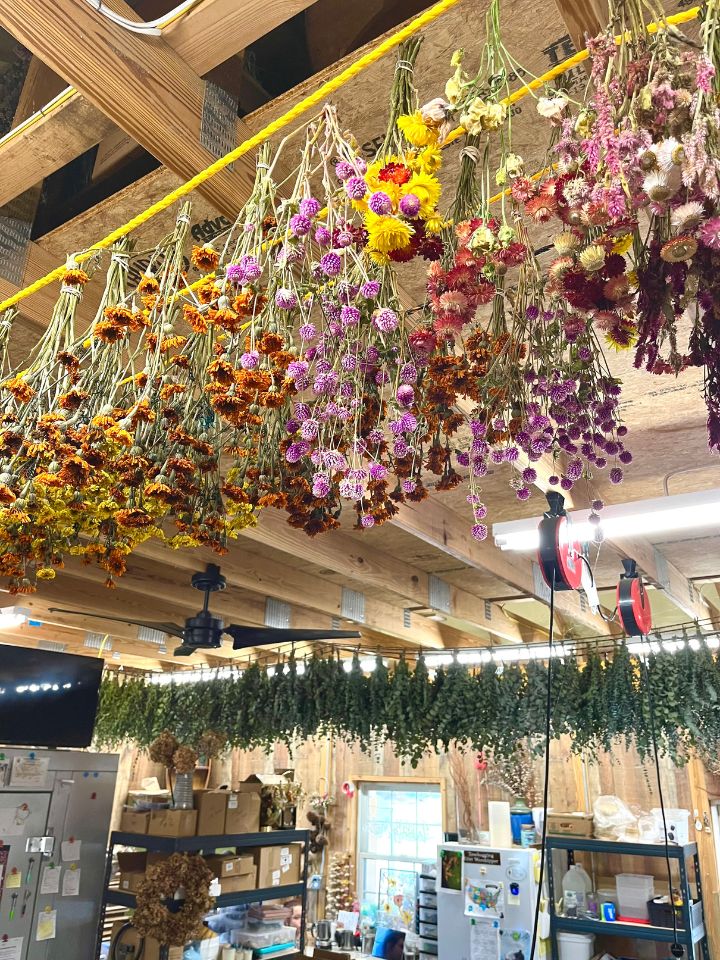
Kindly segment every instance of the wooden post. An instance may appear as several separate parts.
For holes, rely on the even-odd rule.
[[[713,832],[705,765],[696,756],[689,761],[688,769],[691,797],[691,820],[702,820],[702,829],[695,832],[695,839],[698,845],[706,929],[708,934],[710,956],[717,956],[720,949],[720,881],[718,875],[718,862],[716,840]],[[692,840],[693,829],[689,834]]]

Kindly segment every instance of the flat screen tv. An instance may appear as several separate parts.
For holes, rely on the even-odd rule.
[[[103,665],[102,659],[4,645],[0,644],[0,744],[55,747],[86,747],[91,743],[97,710]]]

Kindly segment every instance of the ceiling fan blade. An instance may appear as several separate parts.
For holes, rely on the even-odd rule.
[[[250,646],[260,646],[276,644],[309,641],[318,641],[334,639],[356,639],[362,637],[358,630],[351,631],[327,629],[294,629],[240,626],[235,624],[225,627],[224,632],[233,638],[233,649],[240,649]]]
[[[180,656],[190,656],[196,652],[201,648],[189,645],[183,644],[180,646],[175,648],[173,652],[173,656],[179,657]]]
[[[50,613],[61,613],[75,615],[83,617],[89,617],[141,626],[181,638],[184,636],[184,628],[177,624],[166,622],[152,622],[142,621],[138,619],[126,618],[104,614],[91,613],[83,611],[60,608],[47,608]]]

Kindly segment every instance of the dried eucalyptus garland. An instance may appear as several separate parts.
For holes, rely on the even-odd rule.
[[[357,655],[348,672],[338,659],[315,657],[306,662],[304,673],[291,661],[271,676],[257,664],[233,676],[186,684],[154,685],[143,678],[122,679],[109,673],[104,680],[95,734],[97,744],[108,748],[129,740],[146,748],[162,731],[171,730],[182,742],[197,745],[208,729],[223,731],[228,747],[271,749],[278,741],[289,745],[328,732],[368,751],[385,741],[392,742],[397,753],[415,764],[427,753],[446,751],[451,742],[461,748],[492,751],[494,758],[512,757],[519,742],[542,742],[547,665],[536,662],[467,668],[457,662],[431,673],[421,657],[413,666],[404,658],[391,668],[378,659],[375,671],[363,673]],[[569,734],[575,750],[604,751],[616,745],[634,746],[643,757],[652,752],[646,693],[638,659],[621,644],[611,656],[593,651],[581,659],[567,658],[553,665],[552,736]],[[716,754],[720,740],[720,661],[706,648],[695,651],[688,648],[680,653],[658,653],[649,658],[649,676],[660,749],[680,763],[692,748],[707,756]]]

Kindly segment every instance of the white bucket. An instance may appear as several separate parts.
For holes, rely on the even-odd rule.
[[[578,933],[559,931],[557,934],[557,940],[559,952],[559,960],[591,960],[594,954],[595,935],[591,934]]]

